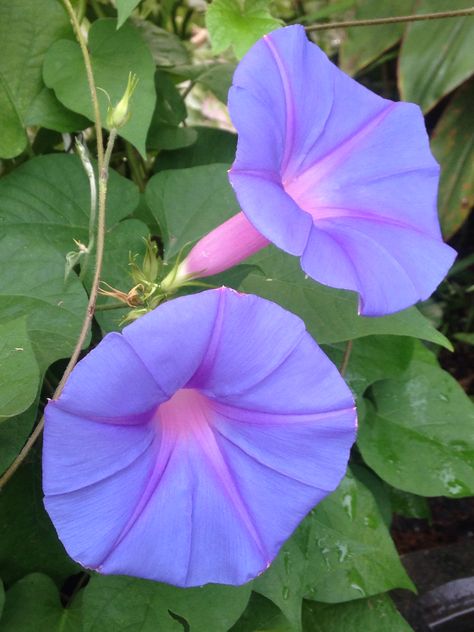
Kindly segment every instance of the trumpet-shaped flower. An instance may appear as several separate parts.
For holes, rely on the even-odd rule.
[[[244,214],[232,218],[198,243],[179,269],[179,276],[210,275],[222,270],[272,242],[289,253],[300,257],[303,270],[316,281],[334,287],[359,292],[361,314],[380,315],[400,310],[428,297],[446,274],[456,253],[442,242],[436,207],[439,167],[431,154],[421,111],[415,104],[391,102],[378,96],[340,71],[315,44],[309,42],[302,26],[291,26],[270,33],[254,45],[237,67],[229,95],[229,110],[238,134],[237,154],[229,176]]]
[[[117,333],[110,334],[76,366],[60,398],[47,404],[44,444],[44,477],[45,506],[69,554],[83,565],[107,574],[126,574],[189,587],[210,582],[241,584],[265,570],[304,515],[337,486],[345,471],[356,425],[353,397],[335,367],[314,342],[298,317],[263,299],[222,288],[176,299],[163,305]]]

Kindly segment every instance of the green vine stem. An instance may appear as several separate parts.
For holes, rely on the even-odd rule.
[[[109,164],[118,130],[111,129],[106,149],[104,154],[102,130],[99,107],[90,56],[76,16],[69,0],[63,0],[72,22],[82,51],[87,72],[90,93],[94,108],[99,172],[98,195],[98,205],[96,251],[96,259],[94,275],[87,306],[80,333],[73,352],[62,377],[55,391],[52,399],[58,399],[73,369],[77,362],[90,328],[94,313],[100,282],[104,250],[105,234],[105,220]],[[43,415],[20,452],[0,479],[0,491],[7,484],[26,457],[44,428],[45,419]]]
[[[102,168],[99,177],[99,191],[96,262],[93,282],[91,288],[89,299],[81,330],[71,357],[60,381],[51,399],[58,399],[73,369],[77,362],[88,333],[93,318],[99,288],[103,257],[105,236],[105,213],[107,193],[108,173],[108,168],[117,131],[113,128],[110,133]],[[28,454],[44,428],[45,419],[43,415],[22,449],[10,466],[0,478],[0,492],[9,481]]]
[[[62,1],[69,16],[77,39],[80,46],[83,57],[91,99],[93,107],[97,146],[97,156],[99,173],[102,167],[104,159],[103,138],[101,117],[99,103],[94,78],[91,60],[86,41],[82,31],[80,23],[70,1],[71,0],[62,0]]]
[[[344,28],[366,26],[370,26],[386,24],[409,22],[466,16],[474,15],[474,6],[469,8],[449,11],[399,16],[361,20],[344,21],[311,25],[305,28],[307,32],[332,29],[337,28]]]
[[[89,182],[90,196],[90,205],[89,226],[88,243],[83,263],[81,265],[80,274],[79,279],[83,281],[87,271],[90,258],[95,246],[96,212],[97,214],[97,188],[95,175],[93,166],[88,153],[87,146],[77,139],[76,140],[76,148]]]

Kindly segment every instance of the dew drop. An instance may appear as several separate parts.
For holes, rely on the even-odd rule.
[[[353,518],[353,509],[354,499],[352,495],[350,494],[345,494],[343,497],[342,501],[342,505],[346,513],[350,519],[351,521]]]
[[[348,548],[346,544],[338,542],[337,544],[336,542],[336,547],[338,551],[338,560],[341,564],[345,561],[348,556]]]
[[[355,583],[351,583],[350,586],[352,589],[357,591],[363,597],[367,596],[366,595],[366,594],[362,587]]]
[[[368,528],[375,529],[377,526],[377,521],[376,517],[372,514],[368,514],[370,515],[365,516],[363,520],[365,526],[370,527]]]
[[[460,452],[468,450],[469,448],[468,444],[464,441],[461,440],[457,441],[450,441],[448,445],[452,450],[456,452]]]
[[[366,593],[363,587],[364,580],[360,573],[354,568],[351,568],[347,574],[347,578],[350,586],[353,590],[358,592],[361,597],[366,597]]]
[[[469,491],[463,482],[456,478],[454,471],[450,465],[446,464],[442,468],[439,472],[439,478],[449,493],[454,496],[458,496],[462,494],[468,495]]]

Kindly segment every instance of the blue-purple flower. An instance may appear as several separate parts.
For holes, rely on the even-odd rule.
[[[111,333],[75,367],[60,398],[47,404],[43,455],[45,506],[69,554],[83,565],[107,574],[126,574],[189,587],[210,582],[241,584],[265,570],[305,514],[338,485],[346,469],[350,449],[355,437],[356,418],[353,397],[337,370],[311,338],[299,318],[268,301],[222,288],[180,298],[164,304],[124,329],[122,334]]]
[[[444,277],[455,257],[455,252],[442,242],[436,207],[439,168],[430,151],[422,114],[417,105],[406,103],[397,103],[381,98],[339,70],[316,45],[308,41],[303,26],[290,26],[270,33],[254,45],[237,67],[229,95],[229,110],[238,134],[237,155],[229,176],[243,212],[220,226],[198,243],[178,270],[178,279],[214,274],[272,242],[287,252],[300,257],[303,270],[317,282],[359,293],[361,314],[372,316],[398,311],[428,297]]]

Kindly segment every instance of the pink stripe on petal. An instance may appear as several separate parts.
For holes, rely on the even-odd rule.
[[[175,447],[176,439],[171,433],[161,432],[161,436],[155,464],[149,475],[145,480],[145,484],[133,512],[109,550],[107,554],[96,568],[100,572],[102,567],[113,552],[123,541],[134,526],[153,496],[157,488],[166,469]]]
[[[340,167],[348,155],[357,150],[357,145],[381,125],[397,104],[392,103],[375,117],[364,122],[363,126],[341,142],[308,168],[285,184],[285,190],[298,204],[301,208],[317,218],[318,214],[318,204],[324,204],[324,200],[318,200],[317,193],[317,186],[319,182],[329,177],[333,171]]]
[[[227,494],[229,499],[237,512],[250,536],[266,561],[270,564],[271,558],[267,552],[260,536],[256,529],[252,518],[233,477],[228,468],[223,455],[217,443],[211,426],[213,413],[212,408],[206,398],[201,399],[202,415],[208,420],[208,424],[202,424],[194,427],[194,434],[203,452],[209,460],[221,484],[224,488]]]
[[[345,413],[355,413],[355,407],[342,408],[325,412],[309,413],[296,413],[296,414],[265,412],[255,410],[251,410],[223,403],[213,399],[211,406],[219,415],[230,420],[239,421],[249,424],[263,425],[268,424],[300,424],[317,422],[323,424],[339,418]],[[345,422],[342,426],[346,431],[347,429]]]
[[[285,144],[280,169],[282,174],[285,172],[292,153],[294,141],[294,133],[295,115],[291,87],[286,67],[278,51],[277,47],[273,44],[271,34],[264,36],[263,40],[270,50],[278,68],[282,84],[285,100],[286,110]]]
[[[141,512],[153,493],[169,458],[169,452],[168,447],[172,447],[175,441],[196,443],[212,465],[218,479],[252,539],[264,557],[268,559],[262,540],[256,530],[244,501],[226,465],[225,460],[217,444],[212,430],[215,413],[214,408],[209,399],[194,389],[181,389],[167,402],[159,407],[157,414],[157,422],[163,430],[163,435],[167,437],[174,437],[174,442],[168,441],[168,445],[165,450],[161,447],[155,470],[139,505],[130,521],[129,528]]]

